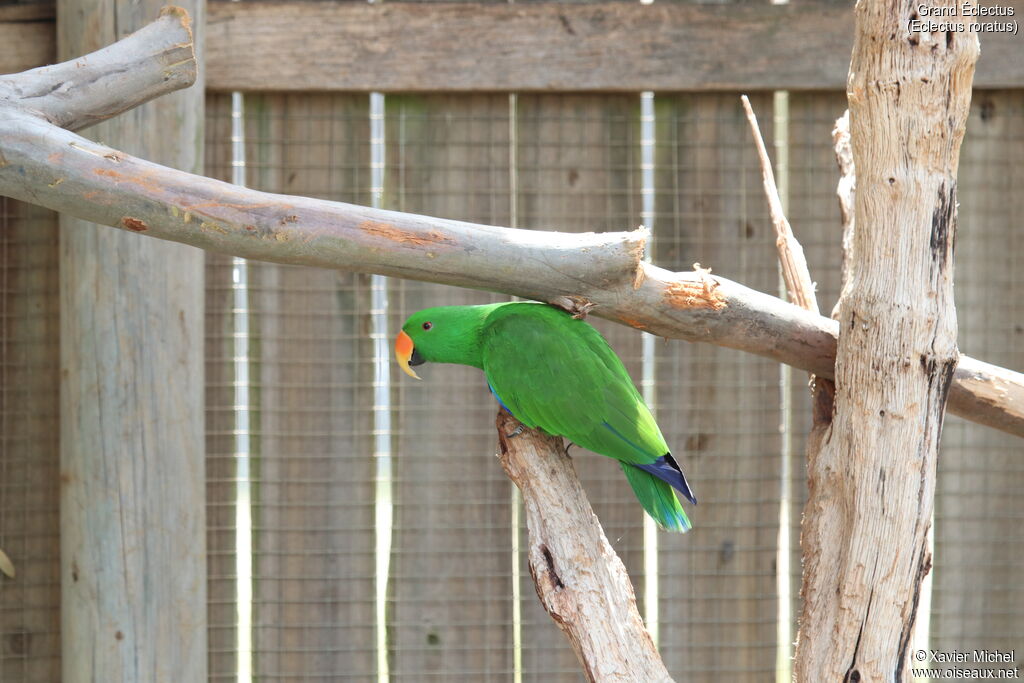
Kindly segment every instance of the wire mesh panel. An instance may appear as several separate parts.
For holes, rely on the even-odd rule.
[[[659,421],[702,503],[691,513],[695,529],[684,536],[660,536],[660,648],[669,670],[681,681],[763,681],[775,671],[777,602],[775,573],[780,498],[779,369],[774,362],[729,350],[698,344],[672,343],[658,346]],[[765,211],[757,162],[737,94],[656,96],[657,147],[656,152],[657,213],[654,243],[655,263],[674,270],[690,269],[695,262],[760,291],[776,292],[778,281],[773,231]],[[757,96],[752,103],[761,114],[762,130],[771,144],[771,101]]]
[[[367,679],[375,675],[373,401],[368,277],[250,263],[253,450],[254,660],[256,675],[266,680]],[[513,557],[513,513],[511,487],[495,459],[494,414],[497,408],[478,369],[430,365],[420,384],[392,370],[394,525],[387,610],[387,648],[391,678],[403,680],[510,680],[567,681],[581,678],[576,656],[535,599],[523,558]],[[655,348],[658,421],[701,499],[690,535],[658,534],[660,649],[676,680],[763,680],[775,674],[780,608],[777,591],[784,424],[790,438],[790,541],[792,616],[798,613],[800,517],[805,496],[804,451],[809,419],[805,374],[791,373],[791,404],[782,405],[782,373],[772,361],[712,346],[659,341]],[[386,97],[384,205],[388,208],[479,222],[568,231],[632,229],[641,221],[639,96],[495,95]],[[654,261],[670,269],[690,269],[695,262],[761,291],[778,292],[777,257],[755,154],[737,97],[730,93],[656,96]],[[1024,606],[1012,553],[1022,515],[1015,494],[1021,483],[1017,440],[950,418],[944,439],[937,506],[933,646],[1007,648],[1019,643]],[[961,167],[961,235],[957,271],[962,350],[993,362],[1019,368],[1018,246],[1008,228],[1021,175],[1011,162],[1022,141],[1020,93],[987,93],[976,98]],[[369,112],[365,96],[247,96],[247,159],[250,185],[262,189],[369,203]],[[235,593],[236,431],[233,282],[231,259],[210,256],[207,318],[210,509],[211,676],[231,677],[238,666]],[[830,132],[845,103],[840,93],[790,95],[787,127],[790,218],[807,255],[822,311],[827,315],[838,296],[841,229],[834,192],[836,174]],[[575,463],[598,516],[642,597],[644,585],[643,513],[613,460],[574,450]],[[498,295],[391,279],[389,323],[392,337],[407,315],[426,306],[499,301]],[[208,168],[224,178],[229,167],[227,97],[212,97]],[[638,380],[643,362],[640,333],[593,319]],[[771,98],[753,98],[770,149],[773,137]],[[519,571],[521,620],[514,620],[513,569]],[[962,583],[980,575],[986,587],[966,594]]]
[[[14,579],[0,574],[0,681],[18,683],[53,681],[60,677],[59,446],[59,367],[60,361],[57,250],[58,244],[57,216],[54,212],[0,197],[0,547],[17,569]]]
[[[235,526],[237,489],[235,449],[234,358],[234,331],[232,277],[232,257],[207,251],[206,258],[205,362],[207,526],[208,640],[208,674],[211,681],[234,680],[237,676],[237,616]],[[206,101],[206,124],[205,171],[208,176],[227,181],[231,180],[231,97],[223,94],[210,94]]]
[[[209,353],[222,359],[210,376],[211,447],[222,461],[211,481],[211,495],[228,498],[210,504],[217,512],[217,528],[211,531],[211,582],[212,611],[235,598],[230,582],[235,539],[232,510],[236,503],[234,436],[240,427],[230,413],[248,409],[252,431],[253,673],[262,680],[310,680],[367,679],[375,672],[373,599],[374,551],[372,431],[372,349],[368,335],[369,295],[366,276],[268,264],[248,263],[251,392],[249,406],[234,406],[233,339],[239,330],[226,316],[233,312],[231,265],[216,257],[211,260],[211,306],[217,306],[210,328]],[[367,199],[368,115],[365,97],[325,95],[249,96],[245,99],[248,183],[257,189],[365,203]],[[226,101],[221,98],[212,127],[223,129]],[[232,658],[225,655],[215,671],[226,674]],[[226,649],[232,628],[220,635],[218,646]],[[223,611],[210,623],[223,625],[230,613]]]
[[[948,415],[943,429],[935,517],[931,646],[944,651],[1003,650],[1017,648],[1018,666],[1024,637],[1024,575],[1020,549],[1024,541],[1024,441]],[[1024,211],[1024,172],[1019,161],[1024,154],[1024,92],[977,92],[973,99],[960,163],[958,183],[959,221],[955,259],[955,289],[959,329],[958,345],[962,353],[1020,371],[1024,368],[1024,278],[1021,274],[1024,241],[1018,223]]]
[[[364,678],[374,671],[373,601],[374,557],[372,438],[372,350],[368,335],[369,293],[367,276],[304,268],[251,264],[249,273],[256,388],[252,395],[255,423],[254,568],[254,672],[263,680]],[[365,96],[308,95],[247,97],[247,155],[250,184],[261,190],[359,202],[366,202],[368,112]]]
[[[420,371],[423,383],[394,372],[398,431],[394,449],[395,521],[389,612],[391,680],[414,682],[428,680],[455,681],[501,680],[512,675],[511,534],[510,485],[495,456],[497,440],[493,425],[497,407],[479,370],[462,366],[433,364]],[[457,97],[388,96],[386,100],[386,133],[385,208],[487,223],[509,223],[509,133],[507,96],[485,95]],[[409,314],[430,306],[488,303],[499,299],[491,294],[396,279],[391,285],[393,335]]]
[[[575,232],[635,229],[640,224],[639,99],[637,95],[601,96],[521,95],[517,104],[517,132],[518,222],[521,227]],[[626,566],[639,597],[643,590],[643,511],[615,460],[574,447],[571,452],[578,475],[610,542]],[[523,675],[530,680],[578,680],[580,665],[568,643],[536,599],[524,556],[522,589]],[[634,379],[640,379],[641,333],[592,317],[587,320],[599,329],[623,360]]]

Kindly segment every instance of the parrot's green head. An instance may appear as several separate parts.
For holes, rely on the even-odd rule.
[[[487,314],[493,309],[492,305],[479,306],[450,306],[425,309],[409,317],[398,334],[395,344],[396,359],[403,371],[413,377],[420,379],[412,367],[428,362],[453,363],[482,367],[482,357],[480,343],[480,333]]]

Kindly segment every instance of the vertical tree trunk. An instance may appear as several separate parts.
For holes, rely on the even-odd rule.
[[[62,393],[61,444],[62,489],[61,516],[63,681],[203,681],[206,677],[205,497],[203,411],[203,252],[188,247],[96,226],[62,215],[60,256]],[[135,109],[89,131],[94,138],[165,164],[198,173],[202,159],[203,87],[201,77],[196,86]],[[58,41],[62,58],[78,57],[124,36],[158,16],[162,2],[113,0],[61,0],[58,4]],[[203,26],[202,0],[185,0],[195,30]]]
[[[921,581],[931,566],[926,544],[933,504],[937,449],[948,391],[957,358],[952,276],[958,154],[965,128],[978,43],[972,32],[917,33],[909,30],[918,5],[892,0],[861,0],[857,6],[857,28],[848,86],[853,152],[857,172],[856,221],[848,279],[839,306],[840,331],[836,367],[836,392],[832,426],[822,434],[820,449],[809,450],[809,496],[803,525],[804,599],[795,670],[799,681],[895,681],[908,679],[907,656]],[[958,15],[942,19],[967,24],[955,2],[941,0],[931,5],[955,7]]]

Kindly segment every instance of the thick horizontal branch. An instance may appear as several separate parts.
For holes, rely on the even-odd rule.
[[[368,272],[494,291],[544,301],[575,294],[598,304],[593,314],[668,338],[702,341],[755,353],[827,377],[832,378],[838,323],[704,271],[675,273],[641,262],[646,233],[571,234],[502,228],[394,212],[301,197],[265,193],[193,175],[140,160],[85,139],[26,114],[0,109],[0,193],[110,226],[252,259]],[[950,396],[950,410],[971,420],[1024,436],[1024,375],[963,357]]]
[[[853,10],[846,4],[813,0],[789,5],[762,3],[720,5],[710,4],[613,2],[585,4],[545,3],[489,4],[445,3],[209,2],[207,25],[207,86],[216,90],[419,91],[524,91],[836,90],[845,88],[852,40]],[[0,11],[0,74],[45,64],[48,55],[54,54],[52,28],[47,31],[44,15],[19,13],[19,23],[6,23]],[[1024,86],[1024,50],[1014,33],[991,32],[981,35],[983,54],[974,87],[1000,88]],[[999,4],[1016,9],[1014,20],[1024,13],[1023,0],[1009,0]],[[792,50],[792,36],[798,36],[802,50]]]
[[[131,109],[160,95],[192,85],[196,81],[197,70],[188,13],[179,8],[166,6],[158,19],[131,35],[103,49],[73,60],[12,75],[0,77],[0,104],[8,104],[31,112],[62,128],[78,130]]]

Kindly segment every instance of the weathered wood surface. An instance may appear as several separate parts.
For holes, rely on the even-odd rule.
[[[253,673],[264,681],[290,681],[344,672],[358,678],[371,678],[375,673],[373,585],[374,581],[374,533],[372,343],[366,334],[370,300],[366,276],[267,263],[249,263],[253,449]],[[250,96],[245,98],[246,173],[248,185],[265,190],[363,202],[368,197],[361,168],[367,167],[368,114],[365,97],[327,94]]]
[[[502,409],[496,419],[499,438],[501,463],[508,475],[521,490],[529,534],[528,552],[530,573],[543,606],[570,640],[589,681],[596,682],[630,680],[663,683],[671,679],[641,619],[626,569],[611,547],[575,473],[572,460],[565,454],[562,439],[545,435],[536,430],[526,429],[514,436],[509,436],[523,426]]]
[[[63,681],[128,681],[205,680],[207,668],[204,439],[203,400],[203,253],[180,245],[162,244],[98,227],[68,215],[61,217],[61,535]],[[194,173],[202,169],[202,83],[199,87],[167,97],[93,130],[95,136]],[[96,1],[63,4],[58,32],[64,57],[79,57],[152,20],[161,3]],[[67,102],[44,97],[38,102],[50,115],[72,112],[77,102],[110,114],[101,104],[116,88],[94,84]],[[202,31],[202,3],[190,3],[193,30]],[[58,120],[77,125],[83,122],[80,112]],[[111,64],[89,75],[101,76],[122,66]],[[171,18],[181,24],[180,9]],[[150,70],[148,79],[164,78]],[[148,95],[167,91],[156,86]]]
[[[0,197],[0,546],[17,570],[15,578],[0,574],[0,680],[9,683],[43,683],[60,679],[61,661],[60,625],[59,422],[60,345],[57,255],[57,216],[52,211]]]
[[[1020,666],[1020,645],[1024,640],[1024,583],[1019,550],[1024,542],[1024,499],[1018,494],[1024,486],[1023,448],[1018,440],[951,417],[944,426],[938,469],[934,533],[935,555],[930,646],[944,650],[1017,649]],[[975,94],[961,156],[958,185],[960,230],[956,252],[956,290],[960,348],[1005,364],[1024,365],[1024,280],[1019,276],[1024,245],[1017,222],[1024,213],[1023,176],[1017,170],[1024,146],[1024,93],[1018,91]]]
[[[836,392],[831,431],[816,452],[808,452],[809,492],[801,539],[804,553],[803,605],[795,661],[797,681],[837,680],[896,681],[909,677],[910,648],[921,584],[932,566],[927,541],[933,508],[938,447],[946,401],[958,358],[952,273],[953,245],[957,223],[957,165],[966,122],[978,45],[976,34],[907,32],[915,7],[876,0],[864,0],[857,5],[857,27],[848,88],[852,146],[857,175],[855,231],[852,243],[853,266],[839,302],[840,331],[836,363]],[[937,2],[936,7],[957,7],[955,2]]]
[[[519,95],[516,108],[517,221],[521,228],[546,229],[555,226],[570,232],[611,231],[640,223],[639,98],[636,94],[609,96],[553,95]],[[584,488],[601,525],[637,588],[638,597],[643,595],[643,513],[617,462],[611,459],[574,447],[571,452]],[[536,599],[528,583],[522,587],[523,680],[579,680],[579,665],[573,652]],[[641,378],[641,335],[634,330],[592,317],[588,320],[606,337],[636,382]],[[521,576],[528,576],[528,556],[523,553]]]
[[[789,100],[789,206],[788,215],[799,235],[816,289],[816,297],[822,310],[828,315],[836,303],[841,289],[842,238],[843,228],[836,196],[837,168],[831,133],[836,119],[848,106],[843,93],[791,93]],[[792,405],[791,410],[792,448],[790,452],[790,568],[792,634],[796,634],[800,607],[799,590],[801,579],[800,525],[807,496],[806,463],[807,438],[812,428],[813,407],[807,376],[802,373],[792,373],[791,384]]]
[[[452,365],[428,365],[419,372],[425,381],[419,383],[394,370],[395,426],[393,465],[395,504],[389,616],[392,682],[510,680],[513,669],[512,575],[510,485],[495,460],[495,434],[491,426],[496,404],[479,369]],[[400,210],[438,213],[466,220],[509,222],[509,156],[508,99],[504,94],[467,96],[387,96],[385,103],[385,135],[387,151],[384,184],[384,206]],[[429,306],[478,304],[500,300],[491,294],[411,281],[391,280],[389,285],[390,333],[393,338],[408,315]]]
[[[724,680],[753,683],[773,677],[777,602],[774,567],[777,549],[780,463],[778,365],[760,358],[708,345],[657,344],[658,422],[691,483],[701,504],[689,510],[695,528],[684,536],[660,533],[660,643],[667,668],[681,680],[708,683]],[[717,274],[744,279],[763,291],[776,291],[778,274],[772,229],[764,205],[756,156],[736,93],[655,97],[657,131],[654,258],[672,268],[691,267],[695,254]],[[773,134],[770,95],[752,98],[770,144]]]
[[[660,3],[645,6],[626,2],[584,4],[424,3],[314,3],[297,1],[247,3],[209,2],[208,87],[215,90],[480,91],[578,91],[842,89],[845,84],[853,31],[853,12],[847,4],[827,2],[714,4]],[[0,44],[14,48],[0,52],[0,74],[48,64],[55,50],[45,2],[35,11],[0,9]],[[974,86],[990,88],[1024,86],[1024,54],[1014,33],[992,32],[982,35],[983,56]],[[999,3],[1016,9],[1018,22],[1024,8],[1020,0]],[[793,50],[791,36],[800,36],[801,50]]]
[[[0,45],[5,46],[0,53],[0,74],[15,73],[54,63],[56,58],[55,16],[53,0],[26,5],[0,6]]]

